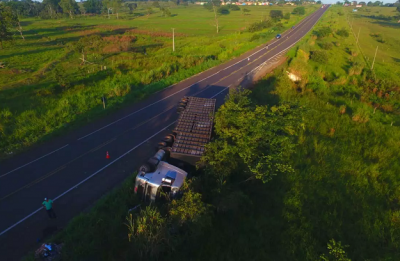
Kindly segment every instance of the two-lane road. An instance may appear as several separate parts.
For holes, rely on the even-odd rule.
[[[293,29],[282,34],[282,38],[271,41],[268,45],[261,46],[235,59],[176,84],[155,94],[143,101],[121,111],[28,152],[1,163],[0,174],[0,253],[6,253],[7,260],[17,259],[23,254],[19,249],[25,250],[35,245],[35,239],[42,236],[42,231],[48,227],[65,225],[70,218],[82,211],[102,195],[118,184],[134,171],[142,161],[152,155],[155,145],[161,136],[171,131],[177,118],[175,110],[176,105],[183,96],[213,97],[217,99],[217,105],[221,105],[229,88],[238,86],[245,76],[266,62],[281,55],[298,41],[312,28],[328,7],[318,10],[303,20]],[[59,217],[56,221],[49,221],[40,205],[44,197],[55,199],[55,210]],[[110,153],[111,159],[105,159],[106,150]]]

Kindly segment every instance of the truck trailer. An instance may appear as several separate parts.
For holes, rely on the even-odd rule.
[[[205,146],[211,139],[212,134],[216,100],[212,99],[193,97],[183,97],[178,106],[176,111],[180,114],[174,132],[164,137],[162,141],[158,143],[156,154],[140,167],[136,178],[134,192],[145,201],[153,202],[162,198],[175,198],[182,194],[180,189],[188,175],[187,167],[194,166],[199,161],[205,150]]]

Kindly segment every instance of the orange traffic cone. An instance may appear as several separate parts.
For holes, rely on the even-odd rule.
[[[109,159],[110,157],[108,151],[106,153],[106,159]]]

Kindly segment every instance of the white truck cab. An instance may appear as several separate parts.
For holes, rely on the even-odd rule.
[[[140,167],[136,178],[134,191],[143,201],[152,202],[156,201],[160,198],[172,199],[182,194],[180,189],[188,175],[185,170],[189,166],[195,166],[205,151],[205,146],[211,139],[216,100],[196,97],[184,97],[179,104],[177,110],[180,115],[176,126],[173,133],[166,136],[158,145],[158,150],[156,154]]]
[[[147,173],[143,171],[137,174],[135,185],[135,193],[139,195],[146,201],[154,201],[158,198],[163,195],[169,198],[173,198],[177,196],[180,188],[183,184],[187,176],[187,172],[164,161],[160,161],[157,165],[156,171]]]

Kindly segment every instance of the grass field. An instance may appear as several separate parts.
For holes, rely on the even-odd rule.
[[[305,17],[294,15],[288,20],[273,23],[270,27],[264,30],[261,38],[250,41],[254,33],[247,32],[246,28],[254,22],[267,18],[271,9],[279,9],[286,13],[290,12],[295,7],[286,7],[248,6],[249,12],[244,16],[241,11],[232,11],[227,15],[219,16],[220,34],[215,31],[213,13],[200,6],[178,6],[168,3],[172,16],[164,18],[158,8],[153,8],[154,13],[146,15],[148,4],[139,3],[139,7],[130,15],[124,10],[119,13],[119,20],[113,14],[109,20],[106,15],[96,16],[77,16],[75,20],[67,18],[46,20],[34,18],[22,19],[23,32],[26,40],[22,41],[16,33],[14,41],[5,45],[5,49],[1,50],[0,59],[7,67],[0,70],[0,158],[4,158],[53,135],[62,133],[67,129],[92,120],[121,106],[141,99],[147,95],[241,54],[272,38],[275,34],[288,28]],[[176,52],[172,52],[172,35],[171,28],[175,28]],[[85,59],[88,63],[82,64],[80,46],[85,48]],[[102,109],[102,95],[107,99],[107,110]],[[309,5],[306,9],[307,15],[318,7]]]
[[[90,212],[76,217],[65,230],[53,239],[58,243],[65,243],[63,257],[67,260],[119,260],[134,256],[139,260],[291,260],[308,261],[323,260],[400,260],[400,193],[399,189],[400,153],[400,93],[398,75],[391,74],[390,67],[383,75],[380,70],[369,70],[367,59],[361,54],[346,18],[347,8],[334,6],[329,9],[314,29],[289,52],[287,62],[255,85],[252,92],[246,96],[236,96],[219,109],[215,117],[216,135],[207,152],[206,168],[190,182],[191,189],[201,194],[202,201],[213,211],[201,213],[202,217],[190,214],[200,206],[184,200],[179,209],[187,218],[179,230],[170,229],[177,223],[170,215],[177,204],[158,206],[160,224],[166,224],[167,230],[154,229],[154,223],[148,222],[146,228],[136,223],[137,229],[132,241],[128,240],[129,229],[124,226],[126,211],[137,203],[136,198],[132,196],[133,176],[119,189],[101,199]],[[276,175],[268,182],[247,179],[250,171],[248,164],[262,162],[264,153],[270,149],[268,135],[277,128],[279,134],[285,129],[295,137],[295,149],[287,161],[294,171]],[[281,104],[289,104],[291,109],[282,113],[283,119],[294,116],[287,112],[299,110],[301,126],[286,125],[279,121],[264,124],[272,118],[267,108],[272,112]],[[151,232],[144,243],[158,249],[154,253],[142,252],[143,240],[138,230]],[[294,73],[302,78],[298,83],[290,81],[285,71]],[[230,173],[221,174],[211,170],[219,164]],[[220,141],[224,146],[210,154],[213,145]],[[251,144],[240,149],[236,154],[225,154],[244,144]],[[358,39],[373,44],[368,33]],[[134,214],[135,217],[148,217],[146,211]],[[396,65],[381,62],[382,69]],[[390,34],[395,37],[399,29],[394,28]],[[398,48],[399,42],[393,41],[393,48]],[[391,56],[391,52],[382,52],[382,56]],[[379,33],[389,28],[377,29]],[[258,147],[265,140],[267,145]],[[116,209],[111,216],[109,209]],[[256,126],[266,129],[262,132]],[[204,221],[199,223],[194,217]],[[333,249],[329,252],[327,244]],[[366,57],[370,54],[363,50]]]
[[[397,22],[400,18],[400,13],[396,11],[395,7],[391,8],[387,7],[364,7],[356,14],[352,13],[348,10],[348,15],[350,26],[351,24],[356,37],[360,34],[359,43],[360,47],[364,55],[368,65],[372,65],[373,57],[378,46],[378,50],[374,67],[377,72],[384,77],[392,78],[392,79],[400,83],[400,36],[399,32],[400,26]]]

